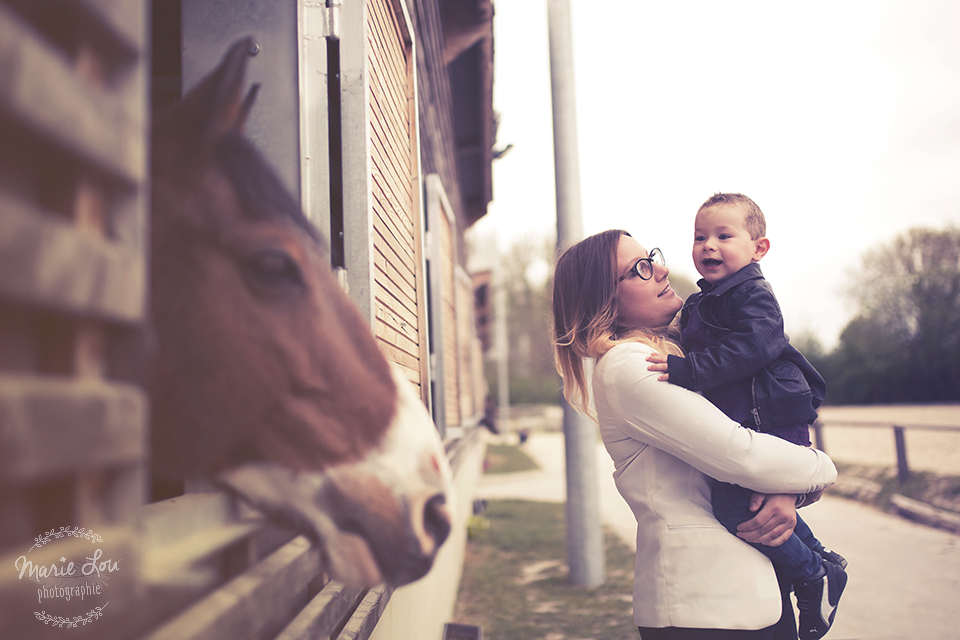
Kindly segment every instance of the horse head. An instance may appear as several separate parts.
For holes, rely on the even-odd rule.
[[[241,131],[257,89],[243,96],[244,74],[251,41],[245,38],[230,48],[219,66],[154,126],[152,151],[151,318],[157,343],[150,376],[153,469],[160,475],[208,478],[241,496],[275,521],[308,534],[321,549],[334,579],[366,587],[383,582],[395,586],[419,579],[428,569],[450,529],[451,473],[440,438],[411,384],[384,359],[367,324],[336,282],[320,237],[275,173]]]

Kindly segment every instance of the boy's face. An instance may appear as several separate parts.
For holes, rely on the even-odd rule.
[[[769,241],[765,238],[752,239],[744,224],[744,212],[738,204],[721,204],[699,211],[695,220],[695,239],[693,245],[692,256],[698,272],[710,283],[715,284],[730,276],[752,262],[758,262],[765,254],[769,248]]]

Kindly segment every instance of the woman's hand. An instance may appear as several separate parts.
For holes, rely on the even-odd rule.
[[[752,543],[757,543],[775,547],[783,544],[792,534],[796,524],[796,494],[776,494],[770,495],[759,493],[754,493],[751,499],[750,506],[751,511],[757,511],[756,515],[751,519],[739,525],[737,535],[746,541]]]
[[[647,367],[649,371],[655,371],[668,372],[667,356],[659,353],[651,353],[646,359],[647,361],[653,363]],[[669,377],[668,373],[658,376],[658,380],[664,381],[668,381]]]

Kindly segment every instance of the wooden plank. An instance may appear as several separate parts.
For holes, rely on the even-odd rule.
[[[376,337],[386,342],[393,348],[404,354],[404,357],[413,358],[406,363],[416,367],[417,355],[417,346],[419,342],[416,335],[412,335],[395,331],[395,321],[382,318],[378,318],[376,324],[376,329],[375,333]]]
[[[387,360],[395,363],[403,367],[419,372],[420,366],[419,360],[414,356],[399,349],[394,345],[381,341],[379,345]]]
[[[0,480],[15,482],[31,481],[87,469],[94,469],[141,460],[145,455],[147,444],[146,416],[147,400],[142,390],[132,385],[89,379],[44,378],[30,375],[0,374]]]
[[[0,295],[32,304],[50,307],[76,314],[91,315],[123,323],[140,322],[145,315],[146,279],[144,256],[134,248],[87,233],[80,232],[65,220],[46,213],[0,191],[0,209],[4,216],[4,223],[0,228]]]
[[[416,280],[413,266],[408,262],[401,261],[392,251],[393,247],[382,240],[379,230],[376,230],[380,242],[375,241],[374,266],[383,272],[384,276],[393,282],[411,291],[416,291]],[[388,257],[387,253],[392,254]]]
[[[411,272],[415,270],[415,253],[412,246],[413,229],[411,224],[405,219],[405,214],[396,207],[387,208],[382,206],[374,206],[375,212],[372,222],[373,227],[378,233],[380,237],[374,237],[374,243],[384,247],[389,247],[394,256],[393,258],[385,249],[384,254],[394,262],[407,266]],[[374,181],[374,197],[383,197],[378,184]]]
[[[405,73],[398,72],[398,69],[405,69],[406,63],[403,45],[397,37],[395,32],[391,35],[389,22],[393,20],[385,8],[374,3],[369,13],[371,20],[371,68],[379,70],[377,84],[381,86],[384,96],[395,104],[405,95],[403,91],[398,91],[397,87],[405,84]],[[391,118],[403,117],[398,109],[391,114]],[[402,58],[402,64],[397,64],[397,57]]]
[[[344,618],[355,606],[359,597],[365,595],[362,589],[347,587],[339,583],[330,581],[274,640],[308,640],[331,637],[335,631],[342,623]]]
[[[397,217],[396,227],[404,231],[400,235],[409,237],[414,221],[411,208],[412,198],[409,181],[396,158],[397,152],[384,144],[377,134],[377,127],[372,127],[373,136],[371,142],[373,176],[378,179],[380,194],[374,194],[377,202],[383,206],[385,211]]]
[[[389,113],[391,107],[396,108],[407,105],[405,101],[396,105],[382,104],[387,98],[374,91],[372,109],[382,114],[381,121],[374,124],[374,130],[377,134],[377,140],[381,145],[384,151],[383,158],[392,171],[397,172],[400,179],[396,188],[401,191],[409,188],[402,184],[402,179],[407,172],[404,168],[404,159],[409,157],[412,152],[411,146],[410,123],[407,119],[390,118]]]
[[[381,262],[385,265],[389,265],[390,269],[383,269],[387,273],[396,272],[396,277],[390,276],[393,280],[411,290],[416,290],[416,267],[413,254],[407,256],[401,255],[405,252],[404,247],[388,236],[385,236],[381,223],[375,221],[374,228],[375,233],[374,238],[375,248]]]
[[[405,112],[406,104],[406,99],[399,95],[405,87],[400,85],[391,92],[391,87],[375,86],[371,93],[371,108],[382,115],[382,122],[379,130],[381,139],[386,149],[395,150],[400,156],[410,153],[410,122]],[[387,156],[392,157],[393,153]]]
[[[373,126],[371,145],[374,178],[378,178],[382,199],[377,197],[377,201],[383,206],[385,211],[399,217],[397,227],[408,231],[404,235],[408,234],[414,222],[411,212],[411,206],[412,196],[409,182],[396,157],[397,149],[386,146],[377,134],[378,126]],[[409,151],[407,151],[407,159],[409,159]]]
[[[303,536],[299,536],[250,569],[207,596],[203,597],[185,611],[146,636],[143,640],[239,640],[259,638],[268,630],[280,628],[301,609],[309,582],[318,576],[322,568],[321,553]]]
[[[395,273],[392,264],[381,265],[375,262],[376,271],[375,274],[375,280],[380,287],[387,292],[400,303],[399,308],[410,311],[411,317],[415,317],[417,312],[416,305],[416,289],[415,284],[403,279],[395,277],[391,277],[391,273]]]
[[[382,586],[370,590],[366,595],[348,621],[343,630],[336,640],[367,640],[371,635],[385,608],[393,592],[390,588]]]
[[[251,518],[246,520],[222,525],[181,538],[160,546],[145,546],[142,568],[142,576],[145,581],[153,586],[162,585],[171,586],[181,584],[193,585],[203,582],[209,572],[197,565],[238,544],[250,541],[261,528],[263,523],[261,518]],[[210,576],[215,580],[217,576]]]
[[[409,79],[406,72],[410,41],[400,33],[399,20],[392,9],[381,3],[373,3],[371,14],[376,13],[379,17],[376,35],[380,45],[375,52],[382,61],[383,69],[383,84],[393,104],[400,104],[406,101],[406,93],[405,88]],[[397,113],[401,120],[406,116],[399,109]]]
[[[380,112],[388,124],[385,128],[385,133],[392,142],[391,146],[400,146],[409,145],[409,132],[410,124],[406,109],[406,82],[398,80],[397,76],[403,67],[399,67],[393,62],[381,56],[371,55],[371,109]]]
[[[147,116],[139,101],[122,100],[107,86],[98,87],[76,74],[69,61],[44,44],[31,26],[25,23],[7,7],[0,3],[0,106],[13,118],[77,156],[94,165],[125,184],[133,186],[143,181],[146,175],[146,158],[143,133]]]
[[[403,298],[398,297],[388,288],[384,287],[381,282],[375,281],[375,298],[379,302],[402,322],[407,324],[412,330],[411,335],[417,333],[417,327],[418,311],[415,307],[405,304]]]
[[[409,266],[411,271],[415,270],[415,253],[412,246],[414,234],[413,224],[406,217],[402,210],[395,205],[379,209],[373,221],[374,226],[381,235],[380,242],[391,248],[396,257],[396,261]],[[373,190],[373,197],[387,199],[380,186],[374,179]],[[375,243],[379,240],[375,238]]]
[[[382,340],[412,356],[416,356],[418,342],[416,333],[406,331],[398,329],[395,318],[389,316],[381,305],[377,305],[377,320],[375,324],[375,335]]]

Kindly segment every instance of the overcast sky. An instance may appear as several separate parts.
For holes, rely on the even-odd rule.
[[[766,214],[772,248],[761,264],[783,307],[788,334],[812,331],[830,349],[854,310],[844,302],[843,290],[863,253],[913,226],[942,227],[960,224],[960,27],[960,3],[947,0],[763,2],[572,0],[583,221],[587,235],[610,228],[626,228],[647,248],[661,247],[671,270],[698,279],[691,257],[693,219],[699,204],[716,191],[739,191],[753,198]],[[545,0],[498,0],[495,4],[495,109],[500,115],[498,146],[515,145],[493,168],[494,203],[470,233],[481,238],[496,234],[502,247],[520,237],[556,234],[549,59]]]

